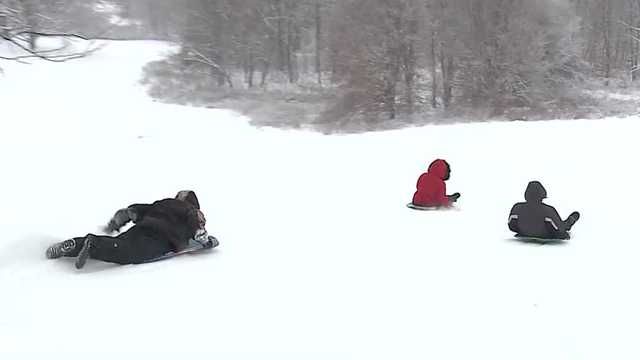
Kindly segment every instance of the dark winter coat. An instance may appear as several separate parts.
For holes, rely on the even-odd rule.
[[[438,159],[431,163],[427,172],[422,174],[419,178],[417,184],[417,189],[413,197],[413,204],[421,206],[431,207],[450,206],[452,201],[447,197],[445,180],[448,180],[450,169],[448,164],[445,160]]]
[[[179,251],[185,248],[201,226],[200,221],[199,210],[192,205],[184,201],[175,199],[163,199],[150,204],[136,204],[132,205],[127,208],[135,227],[157,242],[163,242],[170,246],[171,251]]]
[[[568,231],[571,227],[568,223],[562,220],[554,207],[547,205],[542,202],[547,196],[546,190],[539,181],[533,181],[528,184],[525,193],[525,198],[526,202],[516,203],[513,207],[510,213],[508,224],[510,230],[522,236],[545,238],[569,238]]]

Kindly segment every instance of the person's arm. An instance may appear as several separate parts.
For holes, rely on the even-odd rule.
[[[128,207],[127,210],[131,217],[131,222],[132,220],[135,224],[136,223],[142,220],[146,215],[151,208],[152,208],[153,204],[133,204]]]
[[[518,222],[520,214],[519,213],[517,204],[512,207],[512,208],[509,215],[508,222],[508,226],[511,231],[516,233],[520,233],[520,231],[518,226]]]
[[[557,232],[562,233],[566,232],[566,227],[564,221],[562,220],[554,207],[544,204],[545,210],[545,217],[544,221],[554,230]]]
[[[458,192],[455,193],[451,195],[447,195],[448,198],[451,203],[456,202],[460,197],[462,195]]]
[[[147,204],[133,204],[126,208],[118,210],[111,219],[105,227],[104,231],[108,233],[112,233],[118,231],[130,221],[136,223],[142,219],[146,214],[151,205]]]
[[[452,205],[453,201],[446,194],[446,185],[443,180],[442,182],[437,182],[432,190],[433,192],[433,198],[436,206],[443,206],[447,207]]]

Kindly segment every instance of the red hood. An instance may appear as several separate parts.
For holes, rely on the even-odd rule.
[[[439,178],[444,180],[448,167],[447,163],[443,160],[441,159],[437,159],[431,163],[428,169],[428,173],[429,173]]]

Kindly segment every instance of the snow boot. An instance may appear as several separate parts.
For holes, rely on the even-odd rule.
[[[47,248],[46,253],[46,257],[49,259],[56,259],[65,256],[73,256],[73,253],[77,250],[78,242],[75,237],[55,244],[54,244]]]
[[[572,213],[571,213],[567,219],[566,222],[566,224],[568,228],[568,230],[578,221],[580,217],[580,213],[576,211]]]

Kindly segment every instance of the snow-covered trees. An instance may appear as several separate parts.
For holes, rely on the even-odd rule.
[[[381,115],[375,118],[391,118],[430,108],[488,107],[499,113],[502,109],[539,104],[559,96],[584,75],[603,79],[606,84],[624,71],[634,80],[639,73],[639,39],[640,0],[277,0],[0,0],[0,36],[22,42],[28,49],[35,50],[35,39],[42,33],[70,33],[94,36],[108,35],[108,26],[119,27],[121,33],[135,33],[132,38],[171,39],[183,45],[179,63],[184,67],[197,67],[210,75],[214,87],[265,87],[272,81],[294,83],[314,79],[317,84],[334,86],[341,91],[341,107],[347,111]]]
[[[248,87],[256,86],[256,72],[260,73],[260,84],[264,86],[270,73],[276,71],[284,74],[291,83],[297,82],[301,68],[313,57],[317,74],[322,66],[321,53],[321,26],[326,0],[246,0],[242,1],[222,0],[211,1],[205,0],[185,0],[185,5],[182,10],[186,19],[180,37],[187,61],[198,61],[211,67],[213,73],[220,78],[219,83],[232,86],[228,73],[230,68],[241,68],[245,74],[245,81]]]
[[[330,54],[339,79],[343,79],[357,105],[365,103],[368,110],[386,112],[391,119],[396,116],[398,105],[410,112],[414,109],[416,77],[422,74],[429,74],[421,80],[431,82],[431,105],[448,107],[453,103],[471,101],[476,107],[486,103],[496,107],[524,105],[553,96],[573,76],[572,71],[578,60],[579,42],[573,41],[578,28],[578,20],[568,3],[554,0],[532,1],[516,0],[347,0],[337,5],[331,30]]]
[[[477,1],[464,1],[471,7],[467,17],[454,32],[461,43],[456,52],[458,56],[454,59],[459,69],[457,83],[462,97],[470,99],[475,106],[488,102],[495,108],[528,105],[540,100],[547,100],[557,96],[557,91],[562,90],[567,81],[572,79],[572,70],[576,65],[579,43],[572,41],[577,30],[577,19],[564,3],[553,0],[542,0],[534,2],[521,0],[503,0]]]
[[[424,19],[424,7],[416,0],[347,0],[341,2],[335,7],[332,19],[329,34],[329,47],[330,61],[333,79],[341,83],[347,95],[344,99],[357,111],[376,112],[383,112],[393,119],[398,114],[401,103],[410,113],[415,105],[415,84],[417,75],[418,59],[422,45],[420,33]]]
[[[592,67],[596,76],[604,79],[604,84],[609,84],[611,78],[615,77],[617,72],[624,71],[630,80],[635,81],[638,77],[638,59],[640,52],[640,48],[636,40],[640,23],[640,0],[572,0],[571,2],[581,19],[580,36],[583,41],[582,56]]]

